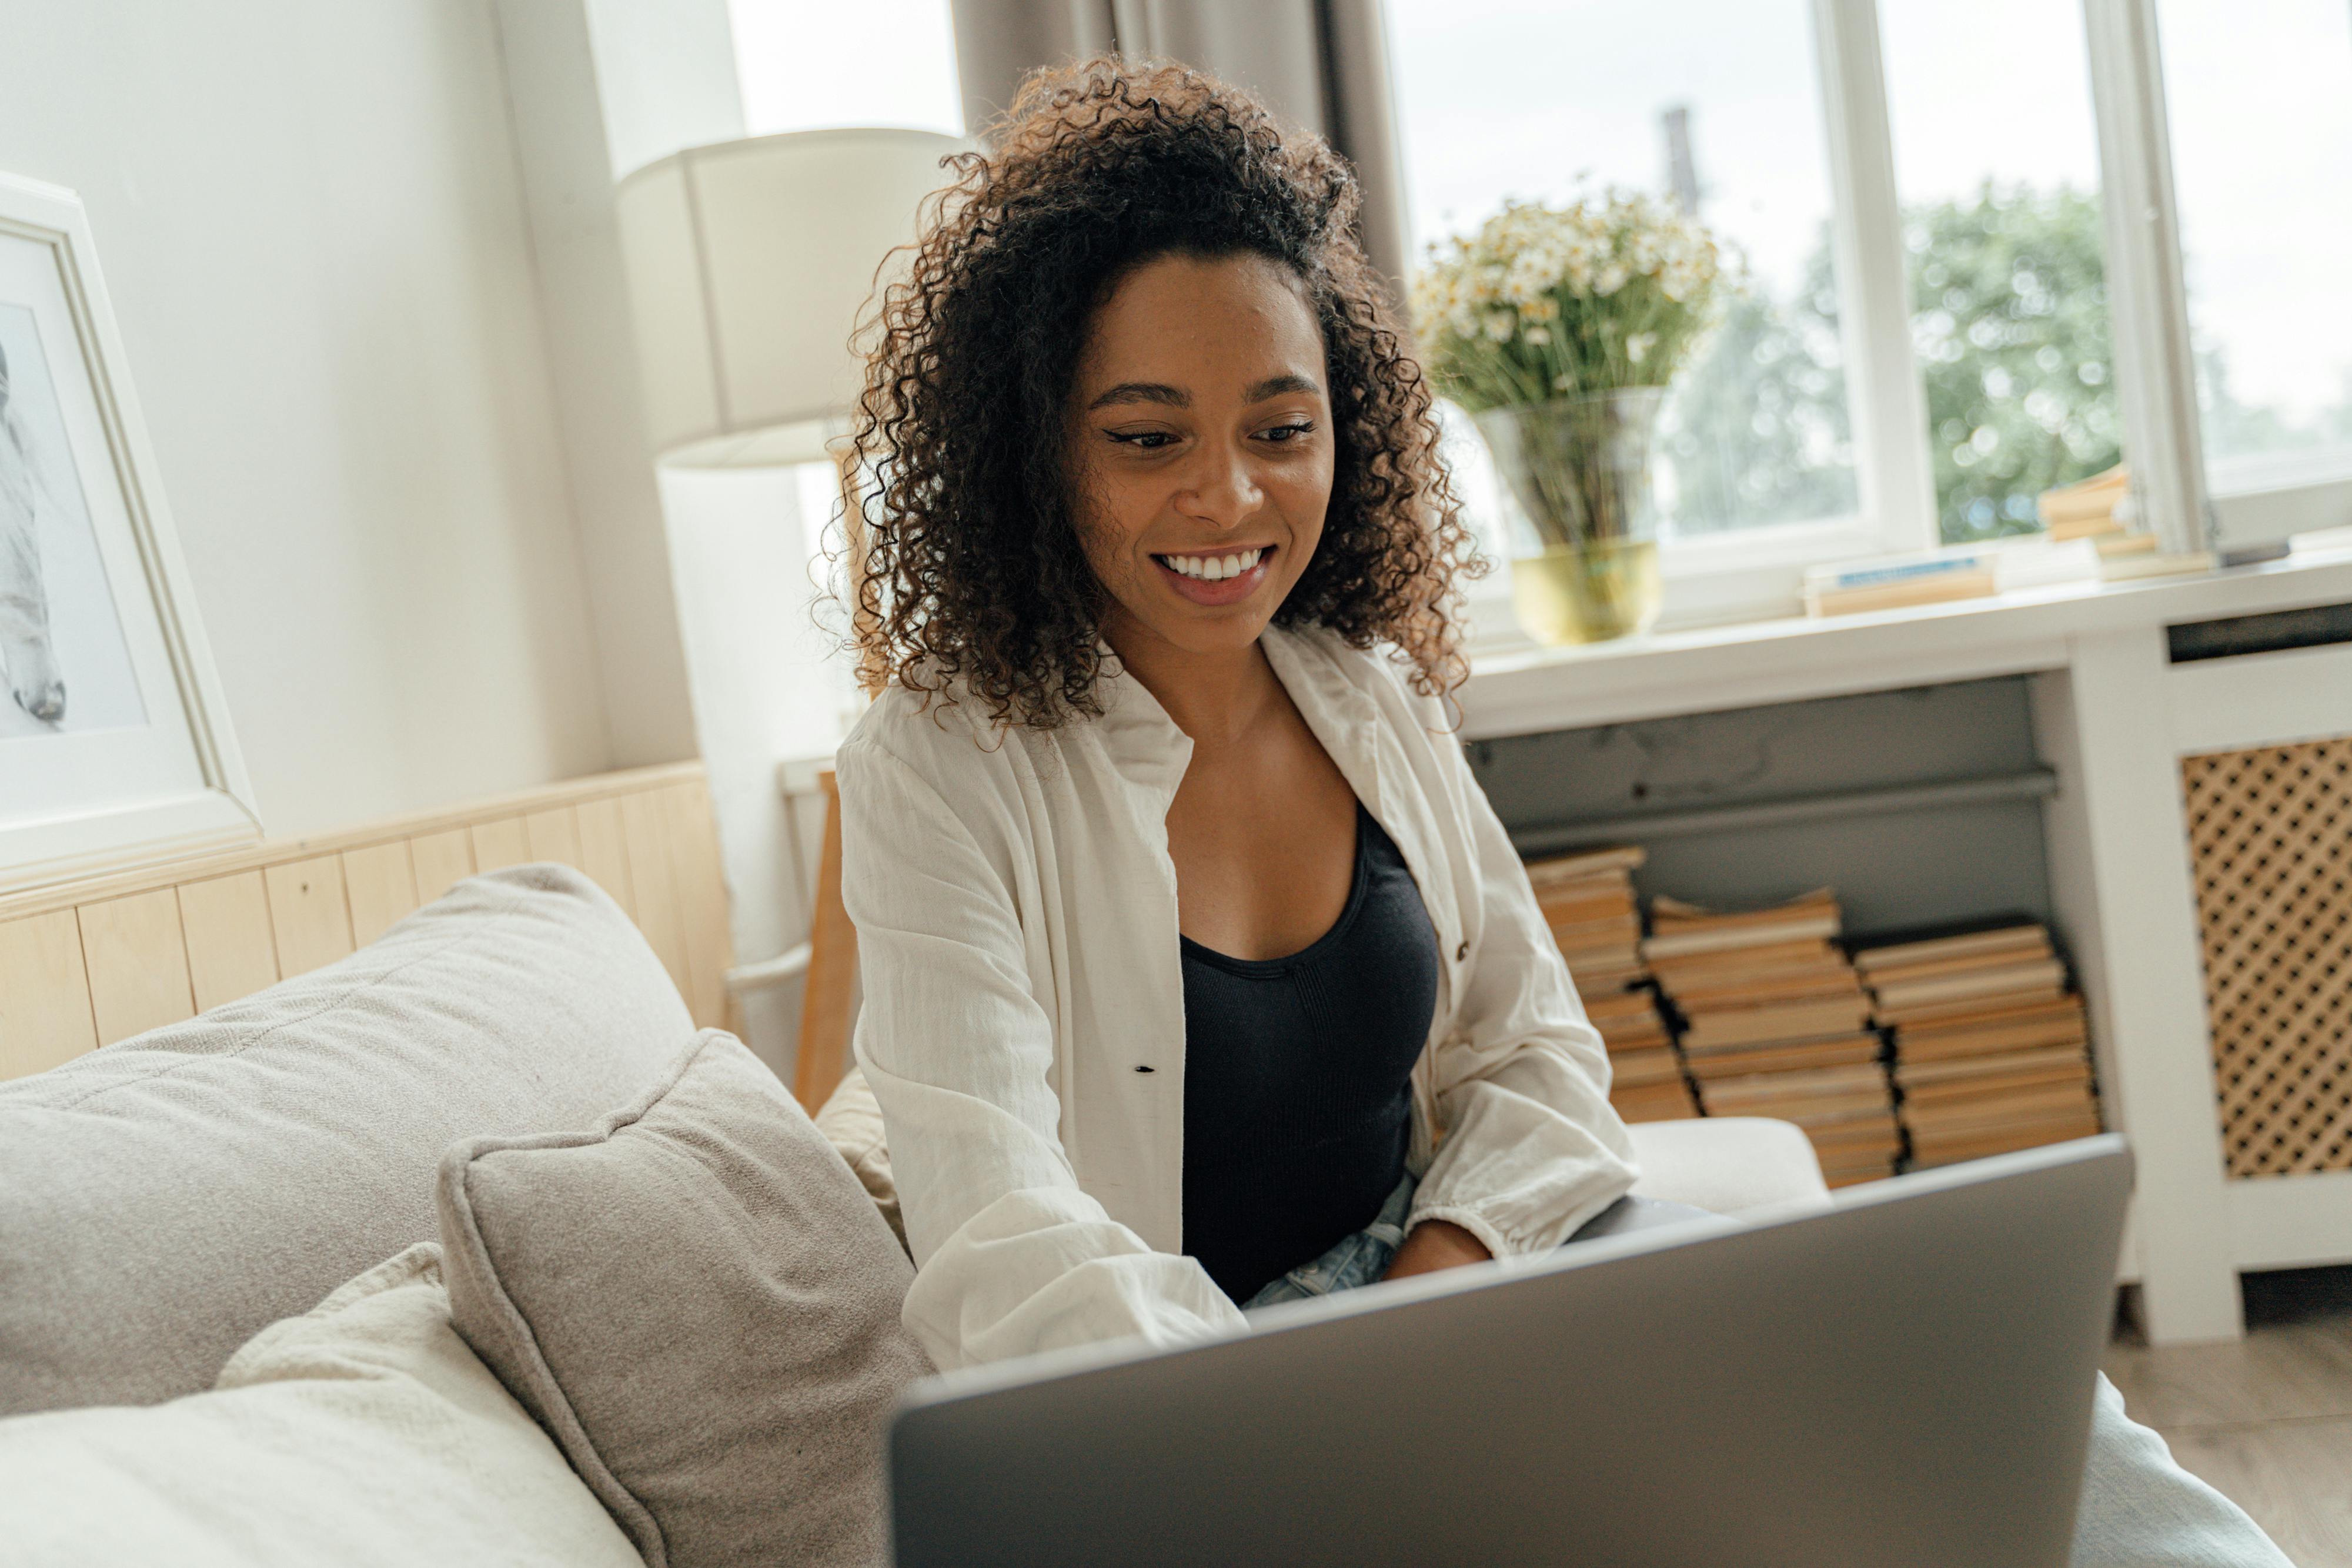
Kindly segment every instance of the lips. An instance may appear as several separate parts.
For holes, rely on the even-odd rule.
[[[1265,579],[1277,549],[1274,546],[1264,547],[1256,563],[1237,576],[1213,580],[1198,579],[1175,570],[1160,556],[1153,556],[1153,565],[1163,581],[1183,599],[1206,607],[1233,604],[1249,597]]]

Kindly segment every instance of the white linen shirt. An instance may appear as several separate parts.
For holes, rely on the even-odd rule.
[[[917,1275],[903,1309],[905,1323],[941,1369],[1134,1334],[1165,1343],[1241,1328],[1245,1320],[1183,1248],[1184,1017],[1177,893],[1165,822],[1192,745],[1142,684],[1113,664],[1097,687],[1105,713],[1047,732],[988,730],[973,702],[950,706],[892,685],[838,750],[845,904],[857,931],[865,994],[854,1051],[879,1105]],[[1335,633],[1268,628],[1261,641],[1275,674],[1358,798],[1401,849],[1441,945],[1441,986],[1427,1044],[1414,1070],[1411,1168],[1421,1176],[1411,1218],[1461,1224],[1498,1257],[1551,1249],[1630,1188],[1635,1175],[1627,1134],[1606,1098],[1609,1061],[1578,999],[1518,860],[1434,701],[1411,692],[1389,656],[1350,649]]]

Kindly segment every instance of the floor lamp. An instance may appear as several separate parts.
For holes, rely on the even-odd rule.
[[[630,293],[647,425],[656,462],[681,467],[772,467],[832,459],[839,467],[853,614],[862,616],[864,549],[858,471],[845,426],[862,385],[862,362],[849,343],[862,313],[917,236],[927,198],[951,180],[940,161],[971,144],[933,131],[853,129],[779,134],[689,149],[632,173],[617,187],[615,210]],[[806,974],[793,1091],[811,1111],[845,1070],[855,977],[855,937],[841,899],[838,798],[830,771],[820,777],[827,810],[810,941],[805,947],[730,975],[737,994]],[[878,666],[862,666],[858,680],[870,696],[878,685]]]

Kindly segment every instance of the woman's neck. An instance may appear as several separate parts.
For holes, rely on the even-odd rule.
[[[1219,750],[1249,733],[1282,689],[1257,640],[1239,649],[1202,652],[1181,648],[1122,617],[1113,617],[1102,633],[1126,670],[1144,686],[1196,747]]]

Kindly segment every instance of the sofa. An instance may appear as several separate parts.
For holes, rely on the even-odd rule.
[[[877,1117],[854,1083],[814,1120],[735,1038],[695,1024],[670,975],[626,914],[583,873],[536,862],[467,879],[345,959],[0,1087],[0,1508],[9,1563],[866,1563],[887,1560],[883,1439],[895,1401],[930,1369],[897,1319],[912,1269],[891,1223],[887,1160]],[[1723,1121],[1636,1127],[1645,1192],[1722,1211],[1827,1199],[1807,1144],[1781,1123]]]

